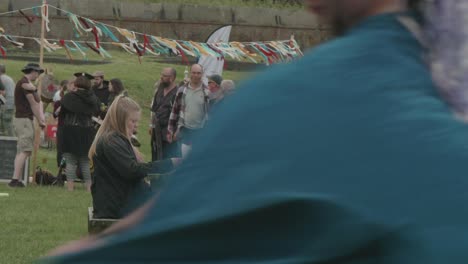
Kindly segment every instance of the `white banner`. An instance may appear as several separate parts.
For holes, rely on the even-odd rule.
[[[209,56],[201,56],[198,63],[203,66],[205,71],[205,75],[203,78],[203,82],[207,85],[207,76],[215,74],[222,75],[224,64],[224,59],[220,59],[213,57]],[[227,25],[229,26],[224,26],[216,30],[211,34],[206,43],[225,42],[229,42],[229,39],[232,27],[231,25]]]

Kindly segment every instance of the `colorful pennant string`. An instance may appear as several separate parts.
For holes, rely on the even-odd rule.
[[[64,48],[69,59],[73,61],[72,52],[78,52],[87,60],[86,52],[88,48],[95,52],[104,58],[112,58],[111,54],[104,49],[103,45],[110,44],[121,48],[128,53],[137,55],[140,62],[142,57],[148,54],[155,56],[180,56],[185,64],[189,62],[187,56],[198,58],[202,56],[211,56],[221,60],[228,58],[234,60],[269,64],[291,61],[304,55],[293,36],[288,40],[260,42],[227,42],[209,43],[181,40],[176,40],[139,33],[114,26],[105,24],[85,17],[79,16],[70,12],[50,5],[44,4],[44,5],[17,11],[31,24],[39,13],[45,21],[46,29],[49,33],[49,7],[62,11],[68,18],[73,27],[73,33],[78,38],[92,34],[95,43],[90,44],[88,39],[82,41],[61,39],[59,40],[44,40],[44,48],[49,52]],[[15,47],[22,48],[24,44],[15,40],[12,36],[7,35],[4,31],[0,30],[0,36]],[[34,39],[40,46],[41,42],[38,38],[18,36],[14,37],[18,39]],[[111,29],[113,29],[129,43],[122,43],[116,35]],[[32,10],[35,16],[27,15],[23,10]],[[6,49],[2,47],[2,54],[6,53]],[[109,39],[113,42],[105,42],[105,38]],[[59,42],[59,44],[51,43],[55,41]],[[80,42],[86,46],[79,45]]]

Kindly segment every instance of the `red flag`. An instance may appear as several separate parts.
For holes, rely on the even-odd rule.
[[[78,18],[83,25],[88,29],[90,28],[90,27],[84,18],[80,17]]]
[[[92,32],[95,38],[96,46],[99,50],[100,47],[99,40],[98,32],[95,26],[94,25]]]
[[[144,50],[146,53],[146,48],[148,48],[152,51],[154,51],[153,47],[150,44],[149,38],[148,38],[146,34],[144,36]]]
[[[4,59],[5,57],[6,59],[6,53],[5,49],[1,46],[0,47],[0,51]]]
[[[72,61],[73,61],[73,57],[72,57],[70,52],[63,39],[59,40],[60,45],[64,48],[67,54],[68,58]]]
[[[185,64],[190,65],[190,63],[186,55],[181,48],[177,47],[177,49],[181,55],[182,57],[182,62],[187,63]]]
[[[133,43],[133,47],[134,47],[138,56],[139,62],[141,65],[141,56],[143,56],[143,52],[141,51],[136,43]]]
[[[19,10],[19,12],[22,16],[26,18],[29,23],[33,23],[34,19],[34,17],[30,17],[25,14],[22,10]]]
[[[97,49],[95,49],[97,48],[91,45],[87,42],[84,43],[87,45],[87,46],[98,54],[101,55],[101,52]]]

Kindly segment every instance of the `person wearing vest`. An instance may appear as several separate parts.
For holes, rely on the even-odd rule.
[[[165,68],[161,73],[160,80],[155,84],[156,90],[151,107],[151,122],[149,131],[151,138],[152,160],[154,161],[178,156],[178,142],[168,142],[166,135],[167,135],[169,119],[178,88],[176,81],[177,71],[173,68]]]

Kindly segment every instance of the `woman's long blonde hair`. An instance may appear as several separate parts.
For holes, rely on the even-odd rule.
[[[133,100],[127,96],[119,95],[114,101],[109,108],[106,116],[102,123],[90,148],[88,155],[89,159],[92,160],[94,155],[96,155],[96,150],[97,142],[102,139],[105,141],[112,132],[116,132],[122,135],[130,141],[130,139],[127,134],[127,123],[130,113],[138,112],[142,110],[139,105]]]

